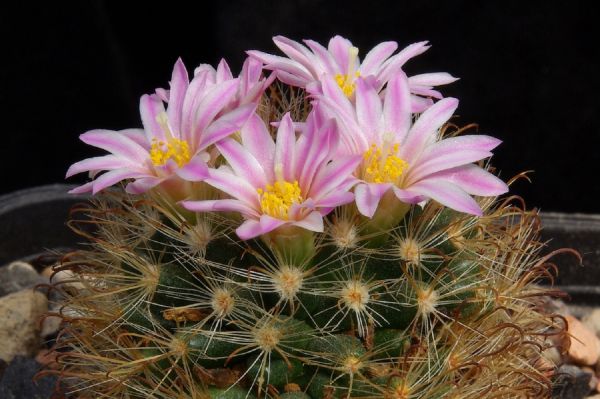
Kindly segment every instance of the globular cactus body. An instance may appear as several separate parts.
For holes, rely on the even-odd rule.
[[[458,136],[464,131],[445,124],[458,104],[454,99],[431,100],[438,95],[430,88],[454,80],[449,74],[425,74],[410,80],[401,71],[399,57],[387,59],[396,47],[384,42],[360,67],[356,49],[337,36],[329,49],[338,61],[340,48],[350,56],[338,74],[318,74],[307,84],[308,72],[292,78],[301,67],[316,73],[306,62],[309,51],[280,36],[275,41],[295,62],[272,65],[273,59],[255,51],[236,80],[223,63],[217,71],[201,65],[190,83],[181,61],[176,64],[170,90],[142,97],[141,106],[146,136],[134,131],[84,134],[82,140],[113,152],[112,156],[88,159],[72,166],[69,174],[90,170],[96,179],[75,191],[98,191],[124,178],[128,183],[97,196],[69,223],[90,241],[87,249],[66,255],[60,268],[72,269],[78,286],[62,283],[64,328],[57,342],[59,373],[66,389],[79,397],[204,399],[271,398],[292,399],[373,398],[395,399],[544,397],[551,387],[547,371],[539,367],[542,353],[562,330],[562,322],[545,314],[542,305],[548,291],[535,285],[540,278],[548,275],[538,239],[539,216],[496,197],[507,189],[482,161],[499,142],[487,136]],[[297,91],[261,78],[262,62],[270,69],[285,68],[277,75],[285,84],[306,85]],[[409,51],[425,51],[424,42],[408,47]],[[311,42],[314,57],[326,56]]]

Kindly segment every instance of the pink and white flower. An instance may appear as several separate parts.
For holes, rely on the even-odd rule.
[[[474,162],[490,157],[494,148],[500,144],[500,140],[486,135],[469,135],[439,139],[439,130],[452,116],[458,105],[458,100],[451,98],[442,99],[430,107],[413,122],[409,79],[400,71],[390,80],[383,100],[375,89],[361,78],[356,81],[356,99],[352,103],[342,92],[334,80],[330,78],[323,81],[323,95],[316,96],[320,109],[327,115],[335,117],[339,126],[341,141],[340,154],[362,155],[362,162],[353,173],[361,182],[356,185],[354,190],[357,208],[364,216],[373,217],[383,196],[391,190],[399,201],[406,204],[415,204],[428,199],[432,199],[450,208],[470,214],[481,215],[481,209],[471,195],[494,196],[507,192],[506,184],[490,173],[475,165]]]
[[[321,84],[325,76],[332,77],[347,97],[352,98],[356,87],[356,82],[359,77],[368,82],[380,93],[384,86],[408,60],[426,51],[429,47],[426,41],[411,44],[395,55],[392,55],[398,47],[397,43],[392,41],[380,43],[367,53],[362,63],[358,56],[359,51],[349,40],[337,35],[330,40],[327,48],[312,40],[304,40],[306,46],[282,36],[273,37],[275,43],[289,58],[274,55],[254,50],[246,52],[252,57],[265,63],[265,68],[275,71],[278,79],[287,84],[304,88],[312,94],[322,94]],[[432,98],[441,99],[443,95],[433,87],[452,83],[458,79],[445,72],[417,74],[409,78],[409,84],[411,95],[412,112],[421,112],[433,104]]]
[[[347,156],[332,160],[332,155],[339,141],[335,123],[331,120],[318,124],[313,112],[303,126],[303,132],[296,138],[293,123],[288,113],[283,117],[278,127],[276,141],[272,139],[263,120],[254,114],[241,130],[241,143],[231,138],[224,139],[215,145],[229,164],[216,169],[209,169],[209,175],[204,182],[220,190],[231,198],[206,201],[181,201],[184,208],[197,212],[230,211],[241,213],[245,220],[236,230],[239,237],[245,240],[266,234],[283,226],[294,226],[317,232],[323,231],[323,217],[336,207],[353,201],[354,197],[350,190],[355,181],[351,174],[359,164],[361,157],[356,155]]]
[[[162,183],[178,185],[192,176],[196,180],[208,171],[206,162],[210,157],[206,150],[216,142],[239,130],[254,111],[257,99],[265,86],[258,76],[257,64],[251,60],[247,61],[243,78],[233,78],[225,63],[221,63],[215,74],[200,72],[190,82],[184,63],[180,59],[175,63],[169,91],[159,89],[156,94],[141,96],[140,111],[144,128],[117,131],[97,130],[88,131],[79,137],[83,142],[110,152],[110,154],[82,160],[72,165],[67,172],[67,177],[89,171],[94,180],[71,191],[77,193],[90,191],[94,193],[127,179],[135,179],[125,187],[128,192],[140,194]],[[166,111],[162,101],[168,102]]]

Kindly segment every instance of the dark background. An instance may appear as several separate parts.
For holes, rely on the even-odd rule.
[[[0,70],[0,105],[2,120],[0,126],[1,194],[26,187],[63,181],[64,173],[72,162],[101,153],[78,142],[77,135],[93,128],[117,129],[141,126],[137,109],[139,95],[167,85],[175,59],[180,55],[190,70],[203,61],[215,65],[224,56],[238,72],[247,48],[278,52],[269,39],[279,33],[294,39],[311,38],[325,44],[335,33],[348,37],[364,53],[382,40],[396,40],[401,48],[415,41],[429,40],[434,47],[406,65],[408,74],[446,70],[462,80],[444,88],[444,93],[462,100],[458,110],[462,124],[478,122],[482,133],[494,135],[505,141],[492,160],[506,179],[524,170],[534,170],[531,184],[521,180],[511,190],[526,198],[528,205],[547,211],[600,212],[599,153],[600,138],[597,99],[599,91],[598,14],[583,3],[565,2],[558,6],[549,2],[391,1],[303,1],[292,2],[272,1],[195,2],[200,7],[190,8],[190,2],[130,3],[114,1],[48,2],[44,5],[2,7],[0,14],[1,59]],[[84,175],[69,181],[83,182]]]

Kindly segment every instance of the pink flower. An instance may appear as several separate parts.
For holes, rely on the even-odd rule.
[[[206,162],[209,158],[207,148],[216,142],[239,130],[256,108],[255,102],[262,92],[263,84],[257,75],[257,64],[249,59],[245,65],[244,77],[234,79],[223,61],[213,76],[203,72],[197,74],[190,83],[184,63],[180,59],[175,63],[169,91],[159,89],[156,94],[141,96],[140,111],[144,129],[130,129],[118,131],[92,130],[81,135],[80,139],[87,144],[106,150],[111,154],[82,160],[72,165],[67,172],[67,177],[83,172],[89,171],[94,180],[71,191],[77,193],[90,191],[94,193],[126,179],[135,179],[126,186],[128,192],[139,194],[161,183],[172,183],[174,179],[181,182],[192,177],[196,179],[208,172]],[[166,111],[162,101],[168,102]]]
[[[332,160],[332,153],[338,142],[336,126],[331,120],[319,125],[312,113],[303,126],[303,133],[296,138],[291,117],[286,113],[279,125],[275,142],[271,137],[264,122],[255,114],[241,130],[241,144],[233,139],[226,138],[215,145],[227,161],[228,165],[210,171],[204,182],[222,191],[232,198],[209,201],[183,201],[182,205],[189,210],[200,212],[225,211],[239,212],[245,220],[236,230],[239,237],[245,240],[268,233],[282,226],[295,226],[318,232],[323,231],[323,217],[336,207],[353,201],[354,195],[349,191],[355,180],[350,175],[360,162],[360,156],[347,156]]]
[[[500,144],[500,140],[486,135],[469,135],[439,139],[439,130],[452,116],[458,105],[458,100],[451,98],[441,99],[412,122],[410,84],[404,73],[400,71],[390,80],[383,100],[374,88],[361,79],[357,79],[356,96],[354,104],[341,93],[335,81],[330,78],[323,81],[323,95],[316,96],[321,110],[327,115],[336,117],[339,127],[342,144],[340,154],[360,154],[363,160],[353,174],[362,181],[354,187],[357,209],[368,218],[373,216],[383,196],[391,189],[399,201],[408,204],[415,204],[427,199],[433,199],[450,208],[470,214],[481,215],[481,209],[471,195],[492,196],[507,192],[507,185],[496,177],[472,163],[492,156],[491,150]]]
[[[379,92],[395,73],[400,70],[408,60],[426,51],[429,47],[426,41],[411,44],[395,55],[392,55],[399,45],[392,41],[380,43],[370,51],[361,62],[358,56],[359,50],[348,40],[340,36],[333,37],[330,41],[327,49],[318,43],[311,40],[304,40],[306,46],[282,36],[273,37],[275,43],[289,58],[277,56],[254,50],[248,51],[248,54],[266,64],[264,68],[273,70],[281,81],[290,85],[305,88],[312,94],[322,93],[321,84],[325,76],[332,77],[347,97],[353,97],[358,76],[365,79]],[[431,98],[442,99],[440,91],[433,90],[435,86],[451,83],[458,79],[447,73],[440,72],[416,75],[409,78],[412,112],[421,112],[433,104]]]

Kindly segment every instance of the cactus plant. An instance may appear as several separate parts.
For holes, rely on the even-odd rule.
[[[145,398],[487,398],[548,397],[551,385],[541,354],[564,328],[562,321],[545,313],[542,303],[551,292],[535,283],[548,274],[547,257],[540,256],[538,213],[524,210],[516,197],[498,198],[507,188],[485,160],[499,141],[488,136],[472,135],[447,122],[458,103],[432,89],[455,79],[443,73],[406,77],[401,68],[407,59],[428,49],[420,42],[393,56],[395,42],[381,43],[359,63],[358,50],[345,39],[335,36],[327,49],[309,40],[306,47],[280,36],[274,40],[290,59],[252,51],[239,78],[234,78],[223,61],[216,70],[202,64],[190,82],[182,62],[176,62],[170,89],[143,96],[140,107],[145,130],[95,131],[84,134],[81,140],[113,153],[74,164],[68,174],[91,170],[94,180],[74,191],[103,191],[75,212],[70,225],[89,240],[88,248],[65,256],[57,270],[72,269],[78,286],[62,282],[64,328],[56,344],[59,374],[67,390],[78,397]],[[263,65],[274,74],[263,78]]]

